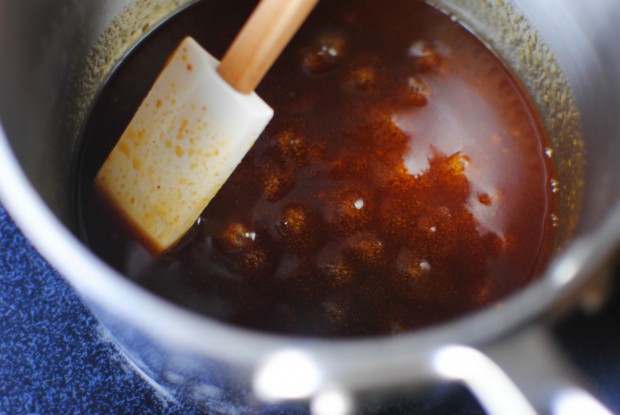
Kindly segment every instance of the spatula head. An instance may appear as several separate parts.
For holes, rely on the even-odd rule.
[[[273,116],[273,110],[254,93],[246,95],[237,92],[221,79],[216,70],[219,62],[190,37],[184,39],[170,59],[118,142],[96,176],[96,185],[128,220],[154,252],[159,253],[174,245],[196,221],[200,214],[234,170]]]

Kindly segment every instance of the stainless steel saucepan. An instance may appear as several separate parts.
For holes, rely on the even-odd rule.
[[[52,0],[26,1],[0,0],[0,199],[36,247],[70,282],[133,365],[166,395],[216,413],[253,413],[268,409],[265,403],[307,401],[316,414],[345,414],[353,411],[357,402],[370,395],[420,391],[438,383],[461,382],[468,386],[489,413],[529,414],[537,410],[558,413],[606,413],[584,388],[575,386],[580,379],[564,364],[546,332],[546,324],[572,307],[598,307],[604,299],[607,269],[620,242],[620,72],[620,2],[613,0],[432,0],[433,4],[449,12],[483,38],[517,73],[538,107],[552,142],[559,183],[559,213],[555,256],[541,279],[504,301],[502,307],[491,307],[444,324],[402,336],[347,340],[313,340],[265,334],[236,328],[195,314],[156,297],[112,270],[74,237],[71,173],[76,160],[80,128],[96,93],[112,69],[141,38],[191,0]]]

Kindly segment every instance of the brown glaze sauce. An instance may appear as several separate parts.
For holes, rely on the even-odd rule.
[[[255,2],[218,0],[201,2],[171,19],[135,49],[111,77],[98,99],[85,130],[85,144],[78,179],[78,207],[83,235],[94,251],[128,277],[165,298],[226,322],[258,330],[291,334],[330,336],[361,336],[397,333],[445,321],[500,300],[535,278],[551,250],[554,201],[549,183],[552,177],[551,162],[544,155],[546,140],[533,108],[514,77],[486,46],[447,16],[421,2],[406,0],[323,0],[257,90],[277,114],[259,140],[180,244],[161,258],[154,258],[113,216],[92,191],[92,178],[149,88],[167,56],[186,34],[192,35],[207,49],[220,58]]]

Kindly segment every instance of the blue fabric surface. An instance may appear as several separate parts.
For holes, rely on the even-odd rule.
[[[192,409],[166,402],[141,378],[136,374],[100,333],[97,323],[63,279],[41,258],[15,226],[4,209],[0,207],[0,415],[42,414],[196,414]]]

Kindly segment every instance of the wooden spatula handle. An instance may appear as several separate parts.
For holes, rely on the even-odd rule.
[[[218,69],[220,76],[234,88],[241,93],[248,94],[253,91],[319,0],[262,0],[256,8],[249,19],[224,56]]]

